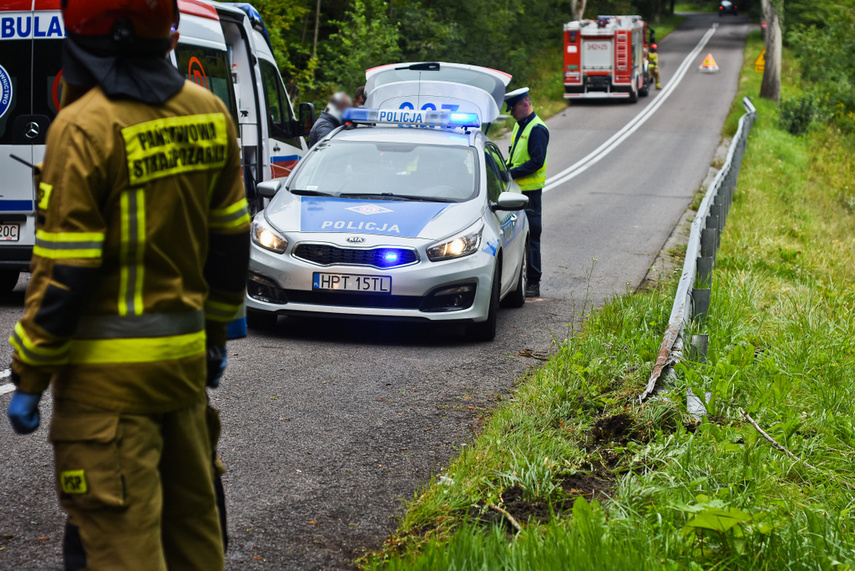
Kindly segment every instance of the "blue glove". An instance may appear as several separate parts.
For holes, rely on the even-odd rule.
[[[218,388],[223,378],[227,363],[227,355],[225,346],[210,345],[207,349],[207,386],[211,388]]]
[[[16,390],[14,393],[7,412],[10,421],[15,432],[19,434],[29,434],[33,432],[38,428],[40,421],[40,416],[38,405],[41,398],[41,393],[36,394],[26,393]]]

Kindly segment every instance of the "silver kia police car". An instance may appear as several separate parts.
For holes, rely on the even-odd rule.
[[[481,128],[497,118],[510,76],[495,70],[458,64],[418,63],[383,66],[367,71],[367,106],[345,112],[346,125],[318,142],[287,179],[263,183],[258,190],[272,200],[253,220],[251,257],[247,293],[247,316],[250,327],[271,326],[279,315],[313,315],[424,320],[465,323],[474,340],[494,339],[499,306],[520,307],[525,302],[528,225],[524,212],[528,200],[511,178],[502,154]]]

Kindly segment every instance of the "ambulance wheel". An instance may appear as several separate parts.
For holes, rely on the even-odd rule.
[[[5,294],[13,291],[18,283],[20,272],[15,270],[0,270],[0,293]]]
[[[278,319],[278,315],[274,313],[253,311],[248,309],[246,317],[247,319],[247,324],[249,328],[259,330],[269,330],[275,327]]]
[[[494,269],[492,283],[492,288],[487,320],[483,322],[472,325],[469,332],[470,337],[475,341],[482,342],[489,342],[495,339],[497,328],[498,312],[500,303],[501,287],[501,263],[499,260]]]
[[[526,299],[526,295],[525,291],[528,285],[527,280],[527,256],[528,244],[526,243],[523,253],[523,257],[519,277],[517,281],[517,288],[506,296],[501,305],[508,308],[521,308],[525,303]]]

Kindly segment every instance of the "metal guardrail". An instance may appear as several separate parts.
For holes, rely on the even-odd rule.
[[[643,401],[656,391],[658,381],[675,364],[681,362],[683,351],[683,331],[693,318],[702,318],[709,311],[711,278],[717,250],[720,244],[720,238],[731,204],[743,156],[747,147],[748,135],[758,114],[750,99],[746,97],[742,102],[747,113],[740,118],[738,128],[729,148],[726,161],[708,189],[692,223],[683,268],[668,325],[650,378],[639,400]]]

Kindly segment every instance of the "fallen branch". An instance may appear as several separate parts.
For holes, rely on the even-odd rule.
[[[505,517],[511,525],[515,528],[518,533],[522,531],[522,529],[520,525],[511,514],[504,509],[494,504],[488,504],[487,507],[499,513]]]
[[[741,413],[750,424],[776,449],[784,453],[792,459],[803,464],[809,468],[821,472],[826,472],[798,457],[781,444],[780,444],[759,426],[755,420],[744,410],[740,410]],[[853,485],[834,474],[829,474],[846,487],[855,490],[855,485]]]

